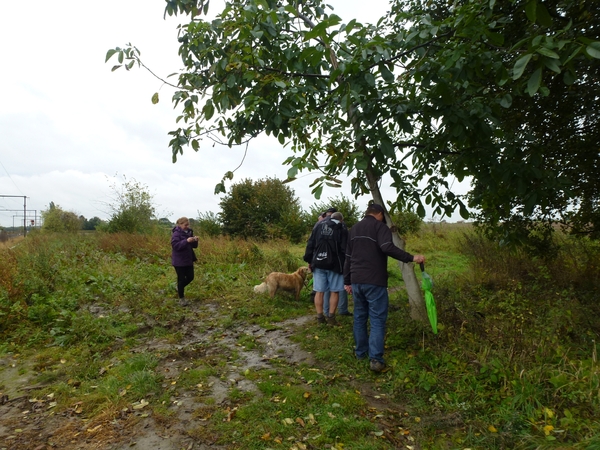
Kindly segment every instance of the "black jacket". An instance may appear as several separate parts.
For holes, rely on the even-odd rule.
[[[369,284],[386,287],[388,278],[387,267],[387,257],[389,256],[406,263],[413,261],[413,255],[404,251],[393,244],[391,231],[385,223],[377,220],[374,216],[368,215],[352,227],[349,233],[344,270],[344,285],[359,284]]]
[[[334,243],[333,247],[334,251],[334,267],[325,270],[331,270],[342,275],[344,266],[347,240],[348,238],[348,230],[344,223],[330,218],[327,218],[316,224],[308,240],[303,259],[314,268],[318,268],[318,264],[315,260],[316,256],[315,250],[323,239],[331,239]]]

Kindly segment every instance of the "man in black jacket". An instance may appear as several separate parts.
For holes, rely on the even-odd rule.
[[[348,231],[343,222],[343,217],[341,213],[335,211],[331,216],[318,223],[313,229],[305,250],[304,261],[309,262],[313,275],[313,287],[316,292],[314,300],[318,323],[326,323],[330,325],[337,325],[335,314],[340,292],[344,290],[343,272]],[[323,304],[324,292],[330,292],[329,316],[325,317],[323,313]]]
[[[351,228],[346,249],[346,256],[344,270],[344,279],[345,289],[349,294],[353,294],[354,306],[354,324],[355,354],[358,359],[370,358],[370,369],[378,373],[385,369],[384,346],[389,299],[387,289],[387,260],[389,256],[406,263],[412,262],[424,263],[426,258],[422,255],[412,255],[395,246],[392,240],[392,234],[389,228],[385,223],[384,208],[377,204],[371,204],[367,209],[365,217]],[[370,335],[367,329],[367,320],[370,320]]]

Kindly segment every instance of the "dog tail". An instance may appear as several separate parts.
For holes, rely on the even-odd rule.
[[[268,286],[266,282],[264,282],[259,285],[254,286],[254,292],[257,293],[266,293],[268,290]]]

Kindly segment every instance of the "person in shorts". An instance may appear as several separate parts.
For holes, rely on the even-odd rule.
[[[304,260],[309,263],[313,274],[313,288],[316,292],[314,301],[317,314],[317,322],[332,325],[337,325],[335,314],[340,293],[344,290],[343,272],[345,257],[345,249],[349,231],[343,223],[343,215],[338,212],[334,212],[315,226],[307,243]],[[330,292],[329,314],[325,316],[323,310],[324,292]]]

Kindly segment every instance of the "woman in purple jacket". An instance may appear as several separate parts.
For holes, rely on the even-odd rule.
[[[185,298],[184,294],[184,290],[187,285],[191,283],[194,278],[194,269],[193,264],[197,259],[193,249],[198,247],[198,237],[193,236],[193,230],[189,228],[190,224],[188,218],[182,217],[177,220],[176,225],[172,231],[171,243],[172,249],[172,265],[174,266],[177,276],[177,287],[180,306],[186,306],[189,304]]]

